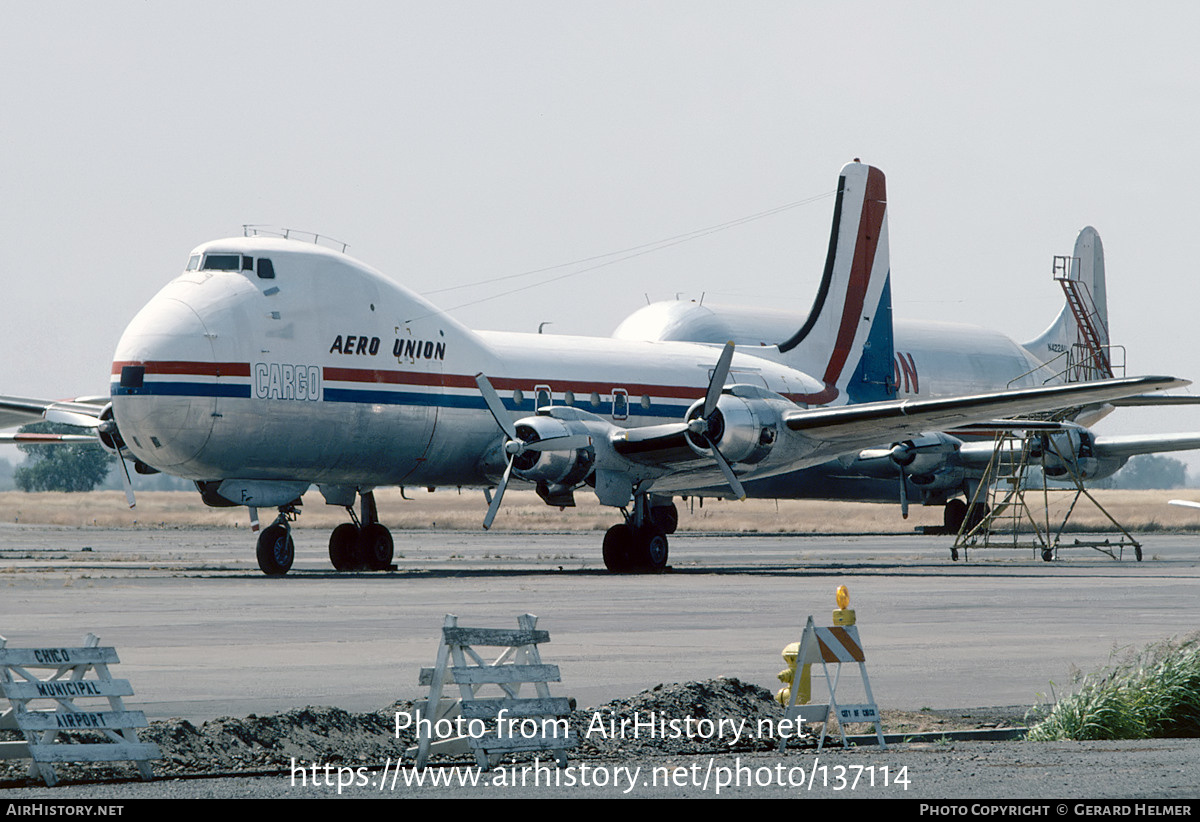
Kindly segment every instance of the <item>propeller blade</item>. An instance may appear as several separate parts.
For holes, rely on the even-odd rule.
[[[44,419],[49,422],[96,429],[100,424],[100,420],[96,417],[76,412],[59,409],[51,407],[46,410],[43,415]]]
[[[483,524],[485,530],[489,529],[497,513],[512,470],[513,459],[510,455],[505,471],[499,484],[496,489],[496,493],[492,498],[486,515]]]
[[[474,378],[489,410],[499,426],[510,440],[517,440],[516,430],[510,415],[500,398],[485,375],[479,372]]]
[[[734,351],[734,342],[728,341],[722,351],[715,368],[706,393],[702,416],[707,419],[716,409],[718,401],[721,395],[725,381],[728,375]]]
[[[909,505],[907,496],[906,481],[904,471],[902,466],[899,467],[900,483],[900,500],[902,515],[902,519],[907,519],[909,514]]]
[[[712,452],[712,455],[720,468],[730,486],[737,496],[738,501],[745,500],[747,495],[744,488],[735,474],[731,466],[721,453],[714,442],[706,436],[705,438]]]
[[[129,509],[135,508],[136,502],[131,480],[126,462],[123,454],[119,448],[117,454],[119,464],[122,470],[122,482]]]

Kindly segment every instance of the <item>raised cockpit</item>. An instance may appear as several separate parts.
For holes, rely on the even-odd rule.
[[[213,251],[200,254],[192,254],[189,259],[186,271],[232,271],[255,272],[260,279],[275,279],[275,274],[271,258],[255,257],[238,253]]]

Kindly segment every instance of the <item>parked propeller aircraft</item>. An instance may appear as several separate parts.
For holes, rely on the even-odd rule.
[[[1097,231],[1087,226],[1078,234],[1072,258],[1061,258],[1060,279],[1067,280],[1067,299],[1053,323],[1036,339],[1021,345],[998,331],[962,324],[897,320],[889,331],[890,303],[877,309],[875,336],[861,361],[874,364],[849,391],[873,399],[903,397],[932,398],[1072,381],[1113,375],[1113,357],[1123,361],[1122,350],[1110,346],[1103,248]],[[909,500],[945,507],[944,525],[950,532],[983,518],[984,507],[967,508],[995,453],[995,433],[984,428],[971,431],[932,432],[844,456],[820,465],[747,482],[744,487],[750,497],[824,499],[898,503],[907,517]],[[1027,431],[1038,433],[1033,455],[1049,477],[1077,476],[1083,480],[1112,476],[1133,455],[1200,448],[1200,433],[1153,436],[1102,436],[1088,428],[1118,405],[1196,402],[1196,398],[1154,396],[1078,407],[1070,415],[1071,421],[1054,424],[1027,423]],[[789,340],[803,318],[788,313],[675,300],[652,303],[629,315],[614,332],[616,339],[715,342],[729,340],[762,356],[777,357],[767,340]],[[701,490],[700,495],[728,495],[725,486]],[[834,257],[838,228],[835,223],[829,258]],[[827,263],[825,280],[832,275]]]
[[[602,541],[605,566],[614,571],[663,568],[677,513],[671,498],[719,483],[734,497],[745,497],[744,481],[796,470],[885,442],[1002,416],[1107,401],[1187,383],[1168,377],[1142,377],[974,393],[931,399],[887,399],[872,351],[887,325],[876,322],[886,299],[888,266],[885,182],[882,172],[856,162],[842,169],[827,276],[813,312],[786,345],[735,351],[734,343],[667,342],[471,331],[418,295],[347,255],[316,243],[256,234],[204,243],[191,252],[184,272],[167,284],[133,319],[115,348],[110,398],[61,402],[0,398],[0,425],[40,418],[93,427],[102,444],[143,473],[161,471],[193,480],[206,504],[223,506],[276,507],[280,513],[258,538],[257,561],[267,575],[286,574],[295,557],[291,529],[303,493],[315,483],[328,504],[346,507],[351,520],[332,531],[328,551],[335,569],[387,568],[393,556],[393,539],[376,511],[373,489],[390,485],[495,488],[482,524],[489,527],[512,478],[534,485],[548,505],[572,505],[575,491],[590,486],[601,504],[621,509],[624,521],[610,528]]]

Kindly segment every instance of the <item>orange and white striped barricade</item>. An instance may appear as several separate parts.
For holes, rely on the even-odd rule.
[[[796,671],[802,670],[803,666],[820,664],[828,689],[829,703],[824,705],[796,705],[801,676],[794,676],[786,709],[788,719],[801,719],[808,724],[820,723],[822,727],[817,750],[822,748],[826,737],[830,708],[837,719],[843,746],[847,745],[845,729],[846,723],[873,723],[880,748],[886,749],[879,712],[873,697],[865,664],[865,656],[856,626],[816,627],[810,614],[805,627],[796,660]],[[858,662],[866,701],[856,704],[839,704],[836,695],[842,663]],[[780,751],[784,750],[787,741],[781,738]],[[836,665],[831,677],[830,664]]]

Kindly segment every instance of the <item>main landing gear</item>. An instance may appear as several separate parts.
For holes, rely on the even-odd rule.
[[[334,568],[339,571],[372,570],[390,570],[394,554],[394,543],[389,530],[379,522],[373,492],[360,493],[362,514],[361,521],[351,506],[346,506],[353,522],[340,524],[332,532],[329,543],[329,556]]]
[[[612,527],[606,532],[603,543],[603,557],[607,569],[614,573],[649,572],[661,572],[666,568],[668,556],[667,535],[675,532],[678,522],[678,509],[668,500],[667,504],[654,504],[650,494],[635,494],[632,515],[624,508],[625,522]]]
[[[379,522],[377,510],[372,492],[362,492],[361,497],[361,518],[355,514],[352,506],[346,506],[353,522],[340,524],[332,532],[329,543],[329,555],[334,568],[339,571],[376,570],[391,570],[394,551],[393,540],[389,530]],[[268,576],[282,576],[288,573],[294,561],[295,551],[290,525],[298,515],[297,502],[279,507],[279,514],[272,524],[261,532],[257,544],[257,558],[260,569]]]

